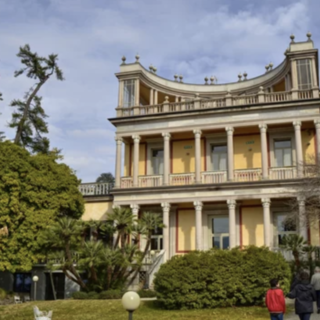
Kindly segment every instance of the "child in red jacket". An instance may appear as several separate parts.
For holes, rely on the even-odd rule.
[[[285,300],[283,291],[279,288],[279,281],[276,279],[272,279],[270,282],[271,289],[268,290],[266,296],[265,302],[268,309],[270,313],[271,320],[283,320],[283,315],[285,312]]]

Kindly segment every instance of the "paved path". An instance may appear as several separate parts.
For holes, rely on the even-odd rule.
[[[286,314],[284,318],[286,320],[299,320],[299,316],[297,315],[293,312],[294,313]],[[314,313],[313,313],[310,320],[320,320],[320,314]],[[314,311],[316,311],[317,310],[316,305],[315,303],[314,305]]]

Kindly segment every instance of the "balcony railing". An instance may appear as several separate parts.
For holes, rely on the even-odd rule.
[[[297,177],[297,171],[296,167],[284,167],[278,168],[270,168],[269,173],[270,180],[271,179],[278,180],[293,179]]]
[[[262,180],[262,168],[256,168],[254,169],[248,169],[234,170],[234,182],[250,182]],[[293,179],[297,178],[297,167],[274,167],[269,169],[269,180],[280,180]],[[201,184],[217,184],[227,182],[227,171],[206,171],[201,173]],[[196,183],[194,172],[190,173],[169,174],[169,185],[174,186],[192,185]],[[163,186],[163,175],[146,175],[138,177],[138,187],[146,188],[149,187],[158,187]],[[133,188],[133,177],[121,177],[121,188]],[[312,177],[311,168],[309,171],[304,169],[304,177]]]
[[[261,169],[246,169],[242,170],[235,170],[234,175],[234,177],[235,181],[240,182],[252,181],[256,181],[261,180],[261,177],[262,173]]]
[[[229,92],[227,95],[209,99],[201,99],[196,97],[194,100],[190,100],[178,102],[169,102],[167,96],[165,101],[161,104],[126,107],[121,107],[117,108],[117,116],[124,117],[135,115],[139,115],[156,114],[168,112],[174,112],[197,109],[219,108],[224,107],[244,105],[255,105],[261,103],[272,103],[296,100],[301,100],[317,98],[319,97],[319,92],[311,90],[301,90],[293,92],[290,91],[266,93],[262,90],[256,94],[250,95],[232,96]]]
[[[210,172],[210,171],[208,172],[202,172],[201,175],[201,179],[202,183],[206,184],[211,183],[219,183],[226,182],[227,180],[227,171],[214,171]]]
[[[84,196],[101,195],[106,195],[110,194],[110,192],[114,185],[111,183],[83,183],[79,186],[79,190]]]

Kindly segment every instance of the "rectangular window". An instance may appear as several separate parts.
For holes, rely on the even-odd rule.
[[[213,171],[226,171],[227,169],[227,146],[225,145],[215,145],[217,146],[212,146],[211,153],[211,158]]]
[[[281,167],[292,166],[292,152],[291,141],[290,139],[288,140],[280,140],[274,141],[275,166],[277,167]]]
[[[275,215],[276,239],[277,243],[277,245],[281,245],[283,240],[283,238],[285,235],[294,234],[296,233],[296,228],[295,224],[287,219],[287,213],[279,213]]]
[[[123,107],[129,107],[134,106],[135,102],[135,80],[125,80],[124,82],[123,101]]]
[[[212,243],[212,247],[215,247],[221,249],[227,249],[229,246],[229,218],[227,217],[222,216],[220,217],[215,217],[211,219],[211,223]]]
[[[155,175],[159,175],[163,174],[163,169],[164,153],[163,149],[153,149],[152,152],[152,163],[151,161],[152,169],[152,173]]]
[[[153,250],[162,250],[163,248],[163,229],[158,227],[156,227],[156,228],[152,230],[151,241],[150,249]]]
[[[31,285],[32,281],[31,277],[31,273],[15,273],[14,276],[14,292],[25,293],[30,293],[31,291]]]
[[[311,59],[301,59],[296,61],[297,65],[298,85],[298,89],[301,90],[308,90],[312,88],[312,82],[311,63]]]

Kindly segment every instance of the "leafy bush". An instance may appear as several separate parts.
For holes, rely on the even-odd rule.
[[[250,246],[243,250],[236,248],[229,251],[223,250],[212,250],[204,252],[192,252],[182,256],[176,256],[161,266],[160,270],[156,275],[154,283],[157,294],[158,301],[163,308],[170,309],[195,309],[220,307],[242,305],[261,305],[267,289],[269,288],[269,281],[273,278],[278,278],[286,294],[290,284],[291,272],[288,264],[280,253],[275,253],[264,247],[259,248],[254,246]]]
[[[2,300],[6,298],[7,297],[7,293],[4,289],[0,288],[0,300]]]
[[[155,291],[151,290],[141,290],[137,292],[141,298],[150,298],[157,297],[157,293]]]
[[[72,298],[74,299],[78,299],[82,300],[84,299],[88,299],[88,293],[81,291],[77,291],[79,292],[75,292],[72,294]]]
[[[90,291],[87,295],[89,300],[90,299],[99,299],[99,293],[98,293],[94,291],[93,291],[91,293]]]
[[[123,294],[120,290],[107,290],[109,291],[104,291],[99,294],[99,299],[121,299]]]

